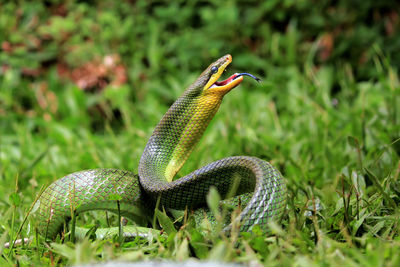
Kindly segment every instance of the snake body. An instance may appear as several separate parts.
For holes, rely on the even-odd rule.
[[[119,211],[121,215],[135,221],[144,221],[158,200],[161,207],[172,209],[196,209],[205,205],[207,195],[211,186],[215,186],[222,197],[228,196],[233,184],[237,183],[236,196],[247,193],[248,199],[247,204],[236,219],[240,224],[240,230],[246,231],[255,225],[265,226],[270,219],[279,219],[283,213],[286,203],[286,188],[281,175],[270,163],[255,157],[239,156],[224,158],[203,167],[183,177],[173,181],[174,177],[187,159],[218,109],[225,94],[242,82],[244,76],[236,73],[224,81],[216,81],[232,60],[231,55],[226,55],[210,65],[170,108],[156,127],[147,144],[139,162],[138,175],[128,171],[113,169],[96,169],[77,172],[66,176],[56,181],[46,188],[38,200],[39,205],[37,222],[39,233],[51,239],[56,236],[73,213],[77,214],[89,210],[108,210],[115,213]],[[230,223],[224,228],[229,231]],[[120,205],[117,209],[116,199]]]

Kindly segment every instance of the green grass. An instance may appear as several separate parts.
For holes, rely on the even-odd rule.
[[[191,1],[188,5],[178,4],[165,5],[143,1],[105,1],[96,5],[82,1],[69,1],[66,5],[49,2],[45,5],[38,1],[0,4],[0,39],[4,40],[0,54],[0,238],[0,266],[66,265],[115,260],[121,261],[198,259],[261,264],[268,266],[296,265],[301,266],[398,266],[400,262],[400,214],[398,206],[400,202],[400,115],[398,29],[391,35],[382,32],[384,28],[395,25],[394,16],[386,16],[391,3],[376,6],[375,1],[364,1],[361,8],[343,2],[329,5],[323,2],[293,1],[267,1],[261,5],[247,5],[233,0],[224,5]],[[226,53],[231,53],[234,60],[227,73],[247,71],[262,77],[263,83],[257,84],[249,78],[226,96],[220,109],[197,147],[180,173],[185,174],[215,160],[235,155],[249,155],[268,160],[283,173],[288,187],[287,211],[281,223],[270,224],[271,232],[267,234],[258,231],[225,237],[214,231],[202,232],[190,221],[182,227],[178,222],[175,230],[165,221],[164,227],[169,236],[157,236],[121,243],[117,237],[112,240],[86,240],[73,243],[58,239],[49,244],[35,234],[36,220],[30,215],[17,237],[18,230],[42,187],[71,172],[93,168],[115,168],[136,171],[141,153],[153,129],[170,105],[209,63]],[[109,55],[118,55],[126,71],[127,81],[116,86],[109,85],[102,89],[81,90],[69,79],[58,74],[62,66],[70,71]],[[105,212],[81,214],[77,222],[79,226],[108,225]],[[2,243],[21,237],[33,237],[31,244],[4,250]],[[323,59],[320,53],[321,41],[328,36],[335,38],[329,59]],[[113,226],[119,225],[115,216],[110,218]],[[113,82],[113,73],[105,78]],[[373,27],[371,23],[370,14],[374,14]],[[29,74],[36,69],[40,74]]]
[[[282,224],[272,224],[272,234],[257,232],[225,237],[213,232],[202,234],[191,224],[168,236],[130,242],[121,245],[116,241],[85,241],[74,244],[59,242],[45,244],[41,238],[26,246],[3,250],[2,265],[12,264],[18,261],[20,265],[43,264],[66,264],[113,260],[129,260],[160,259],[181,260],[191,258],[243,262],[259,262],[270,265],[356,265],[377,266],[381,265],[394,266],[399,263],[399,166],[399,110],[398,79],[392,67],[379,64],[376,69],[382,68],[379,81],[355,82],[347,78],[346,69],[338,70],[328,67],[302,72],[296,67],[283,69],[271,68],[261,85],[248,80],[225,97],[223,104],[197,148],[180,173],[186,173],[214,160],[233,155],[253,155],[272,162],[284,175],[289,189],[287,213]],[[8,241],[15,237],[18,229],[41,186],[74,171],[91,168],[106,167],[135,170],[144,146],[152,130],[169,106],[158,100],[159,93],[150,91],[141,101],[133,102],[130,96],[134,87],[107,88],[101,95],[89,95],[67,83],[62,90],[53,87],[59,106],[57,112],[46,117],[46,111],[38,108],[29,115],[14,112],[3,116],[1,121],[0,184],[1,242]],[[95,103],[111,116],[103,118],[101,129],[93,130],[93,117],[100,116],[89,112]],[[84,225],[105,221],[105,214],[81,215]],[[30,217],[19,236],[35,236],[35,220]],[[332,75],[342,75],[340,92],[331,96]],[[3,98],[12,97],[13,89],[1,91]],[[176,80],[177,86],[183,88],[190,82]],[[121,111],[121,116],[113,117],[113,108]],[[3,88],[9,87],[6,78],[2,80]]]

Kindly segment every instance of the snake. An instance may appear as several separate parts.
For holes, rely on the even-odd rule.
[[[235,218],[224,221],[223,231],[229,232],[235,222],[240,231],[250,231],[256,224],[265,230],[271,220],[280,220],[284,213],[286,202],[286,185],[280,172],[268,162],[259,158],[250,156],[232,156],[215,161],[180,178],[174,179],[202,136],[207,127],[219,108],[225,95],[242,82],[245,75],[260,80],[250,73],[236,73],[222,81],[218,80],[232,60],[232,56],[228,54],[209,65],[172,105],[157,124],[145,147],[139,162],[137,174],[124,170],[104,168],[81,171],[70,174],[50,184],[41,194],[36,203],[38,205],[36,223],[39,234],[49,239],[54,239],[62,230],[64,225],[74,216],[86,211],[97,210],[104,210],[115,213],[135,222],[146,222],[156,208],[167,210],[192,210],[197,223],[206,218],[215,222],[215,218],[200,210],[207,209],[207,197],[211,187],[215,187],[222,199],[230,197],[234,207],[240,207],[240,212]],[[123,228],[125,232],[134,231],[137,236],[144,232],[140,225]],[[101,228],[96,235],[101,237],[106,228]]]

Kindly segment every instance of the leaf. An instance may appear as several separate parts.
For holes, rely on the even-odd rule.
[[[359,173],[355,171],[352,171],[351,175],[351,179],[354,186],[357,192],[361,197],[365,194],[364,193],[366,187],[365,180],[362,174]]]
[[[173,234],[174,234],[177,232],[172,221],[165,213],[166,212],[161,212],[161,211],[157,209],[155,212],[157,218],[160,224],[164,230],[168,235]]]
[[[215,187],[211,187],[207,196],[207,203],[211,211],[216,218],[220,216],[219,207],[219,203],[221,199],[221,198],[216,188]]]
[[[367,209],[365,209],[361,211],[360,214],[364,214],[359,218],[361,219],[356,220],[352,226],[354,234],[355,233],[356,233],[361,225],[362,225],[367,217],[371,216],[371,214],[370,213],[366,213],[365,210]]]
[[[215,245],[211,251],[210,251],[208,259],[210,260],[217,261],[227,261],[229,258],[232,252],[227,243],[223,242],[219,242],[219,243]]]
[[[190,233],[190,244],[192,247],[195,253],[195,255],[197,258],[204,259],[208,254],[208,246],[202,235],[197,229],[193,228],[191,232]]]
[[[87,237],[91,240],[94,241],[96,238],[96,232],[98,228],[98,227],[99,226],[95,225],[92,227],[86,232],[85,237]]]
[[[348,136],[347,139],[349,144],[353,147],[358,149],[359,147],[359,142],[357,138],[356,140],[356,138],[352,136]]]
[[[398,207],[397,206],[396,202],[389,196],[380,183],[378,179],[369,169],[365,168],[364,169],[371,179],[378,190],[379,191],[380,191],[384,199],[389,202],[390,205],[394,208]]]
[[[274,221],[270,221],[268,224],[268,226],[272,233],[278,236],[284,236],[285,233],[280,225],[279,225]],[[261,232],[261,228],[259,231]]]
[[[188,241],[186,237],[179,246],[176,253],[176,258],[178,261],[182,261],[187,259],[189,256],[189,250]]]
[[[9,196],[9,199],[12,205],[17,206],[19,206],[21,202],[20,195],[19,197],[18,193],[15,192],[13,193]]]
[[[74,258],[75,254],[75,250],[66,244],[59,244],[54,242],[52,243],[51,244],[51,249],[55,252],[69,259]]]
[[[260,236],[256,237],[255,237],[251,240],[250,244],[253,249],[259,252],[264,254],[268,252],[268,247],[265,241],[265,238]]]
[[[373,226],[369,232],[374,235],[378,235],[376,234],[384,227],[385,223],[384,221],[381,221],[379,222]]]

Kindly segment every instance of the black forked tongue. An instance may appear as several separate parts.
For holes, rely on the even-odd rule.
[[[233,78],[233,80],[241,76],[248,76],[254,79],[258,82],[262,81],[261,80],[261,79],[249,73],[238,73],[236,77]]]

